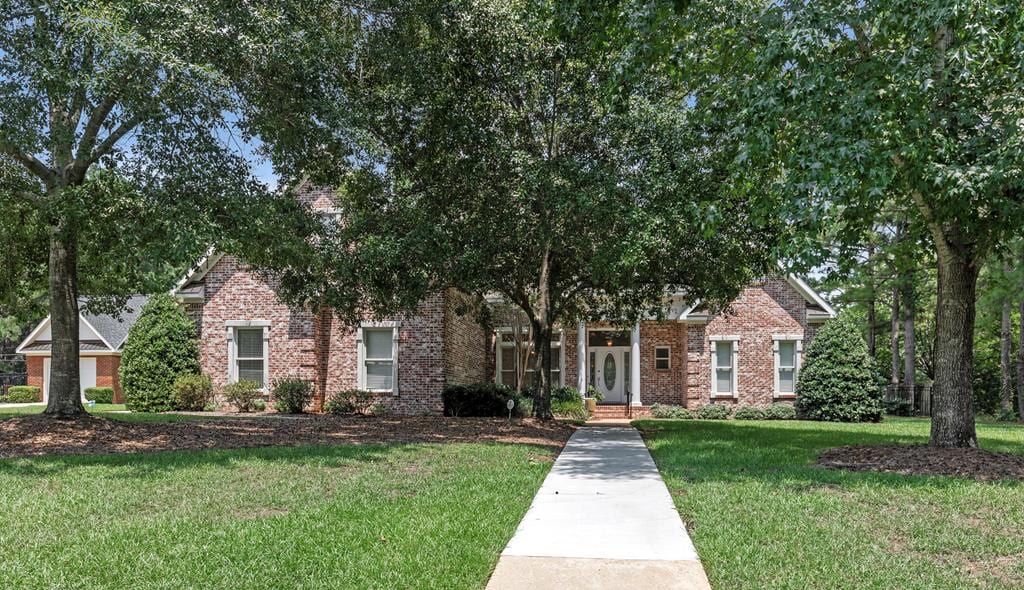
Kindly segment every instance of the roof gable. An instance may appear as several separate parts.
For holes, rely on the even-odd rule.
[[[79,334],[80,350],[117,352],[121,350],[130,329],[141,313],[142,308],[148,300],[148,296],[135,295],[129,298],[126,303],[126,309],[122,311],[118,317],[106,314],[97,314],[79,313]],[[49,352],[52,339],[51,326],[51,318],[47,315],[16,349],[16,353]],[[79,302],[80,309],[88,302],[84,297]]]

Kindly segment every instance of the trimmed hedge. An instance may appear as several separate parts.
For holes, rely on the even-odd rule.
[[[363,414],[369,413],[370,409],[374,402],[377,396],[374,392],[357,389],[351,389],[335,393],[328,399],[324,405],[324,411],[328,413],[337,415],[358,413]]]
[[[798,379],[795,405],[798,417],[811,420],[848,422],[876,422],[881,420],[883,412],[882,382],[873,359],[869,356],[867,346],[854,319],[846,313],[825,323],[815,336],[808,348]]]
[[[764,409],[765,419],[770,420],[792,420],[796,418],[796,410],[792,405],[784,403],[773,403],[773,404]]]
[[[42,395],[41,388],[34,386],[10,386],[7,391],[6,401],[9,403],[29,403],[42,401]]]
[[[275,410],[280,413],[288,413],[295,414],[302,413],[307,405],[312,401],[313,393],[312,383],[310,381],[296,378],[287,378],[274,380],[273,395],[275,399]]]
[[[697,418],[704,420],[724,420],[728,419],[732,412],[732,407],[728,405],[715,403],[711,403],[700,408],[697,413]]]
[[[200,373],[199,352],[194,323],[169,294],[160,294],[152,297],[143,308],[138,319],[129,332],[123,351],[120,368],[120,378],[126,404],[129,410],[140,412],[160,412],[176,409],[176,401],[172,387],[176,379],[181,375]]]
[[[756,406],[743,406],[736,410],[733,416],[734,420],[765,420],[765,410]]]
[[[112,404],[114,399],[114,390],[110,387],[91,387],[84,390],[84,395],[86,400],[93,401],[100,404]]]
[[[527,417],[532,406],[532,400],[519,395],[512,389],[503,385],[492,383],[479,383],[467,385],[450,385],[445,387],[442,393],[444,415],[449,416],[474,417],[495,417],[508,416],[507,402],[512,399],[515,403],[512,416]]]
[[[664,405],[656,403],[651,406],[651,414],[653,418],[662,419],[679,419],[688,420],[696,418],[692,410],[676,405]]]

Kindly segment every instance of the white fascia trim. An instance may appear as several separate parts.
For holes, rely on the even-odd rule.
[[[189,284],[201,280],[215,264],[219,261],[223,254],[210,247],[201,259],[179,280],[171,291],[171,295],[176,295],[180,289]]]
[[[804,297],[820,306],[826,313],[829,319],[836,317],[837,313],[831,305],[826,301],[813,289],[803,280],[799,277],[793,274],[788,274],[787,277],[788,282],[801,293]]]
[[[23,352],[23,348],[34,342],[43,329],[49,324],[50,320],[49,314],[45,319],[41,321],[37,327],[19,344],[15,351],[18,354],[29,354]]]

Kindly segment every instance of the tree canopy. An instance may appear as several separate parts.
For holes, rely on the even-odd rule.
[[[282,238],[298,234],[307,217],[293,200],[271,192],[252,175],[243,141],[253,138],[253,111],[285,94],[299,95],[322,50],[314,35],[324,13],[346,12],[346,6],[315,6],[300,2],[207,2],[133,1],[47,2],[0,0],[0,204],[5,212],[3,239],[17,255],[0,282],[0,300],[10,309],[38,294],[42,276],[47,280],[54,341],[48,414],[71,416],[83,413],[78,397],[78,294],[109,295],[112,308],[128,293],[168,288],[167,279],[213,243],[227,250],[263,245],[271,231],[283,229]]]
[[[364,313],[384,314],[411,308],[428,293],[451,286],[479,295],[495,293],[522,311],[533,328],[539,390],[548,391],[551,326],[586,318],[627,322],[662,312],[667,291],[714,306],[730,301],[750,279],[767,271],[772,231],[751,214],[746,198],[727,181],[723,168],[730,161],[714,130],[691,118],[687,90],[656,67],[626,79],[619,68],[626,61],[606,34],[615,24],[615,10],[588,11],[572,3],[523,1],[413,2],[366,22],[354,56],[342,55],[325,77],[335,79],[345,103],[319,105],[294,121],[323,146],[340,136],[319,123],[341,117],[332,109],[341,108],[354,129],[338,155],[308,169],[314,182],[339,188],[337,199],[344,220],[323,247],[315,267],[286,271],[281,284],[293,299],[322,301],[353,322]],[[549,412],[543,400],[534,407],[541,417]]]

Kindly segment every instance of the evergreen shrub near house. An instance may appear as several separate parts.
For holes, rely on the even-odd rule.
[[[172,386],[175,407],[180,410],[193,411],[204,411],[213,400],[213,389],[212,382],[209,376],[201,374],[186,374],[177,377]]]
[[[335,393],[327,400],[324,406],[324,411],[328,413],[337,415],[358,413],[359,414],[368,414],[377,397],[375,393],[370,391],[358,389],[351,389]]]
[[[795,407],[798,415],[801,419],[844,422],[876,422],[881,420],[883,412],[883,400],[881,379],[873,359],[869,356],[867,346],[853,317],[847,314],[842,314],[821,327],[808,347],[798,378]]]
[[[280,413],[289,413],[293,414],[302,413],[307,405],[313,400],[313,389],[310,381],[297,378],[276,379],[273,384],[273,394],[275,401],[275,410]]]
[[[586,420],[589,416],[582,394],[575,388],[571,387],[560,387],[552,389],[551,400],[551,408],[552,414],[561,417],[579,420]]]
[[[89,387],[84,390],[84,395],[85,399],[100,404],[112,404],[114,399],[114,390],[110,387]]]
[[[173,387],[174,382],[179,376],[200,373],[199,352],[194,323],[172,297],[166,293],[152,296],[143,308],[139,317],[130,330],[122,353],[120,369],[120,380],[126,404],[129,410],[140,412],[159,412],[172,410],[177,408]]]
[[[744,406],[737,409],[733,415],[734,420],[765,420],[765,410],[756,406]]]
[[[792,420],[796,418],[796,410],[792,405],[784,403],[773,403],[773,404],[764,409],[764,417],[768,420]]]
[[[651,414],[653,418],[662,419],[679,419],[688,420],[696,418],[692,410],[676,405],[665,405],[656,403],[651,406]]]
[[[532,400],[519,394],[513,389],[504,385],[487,382],[467,385],[447,385],[442,392],[444,415],[449,416],[474,417],[499,417],[508,415],[507,403],[509,399],[514,401],[513,416],[521,417],[529,415],[527,411],[532,408]],[[551,403],[554,410],[554,396]]]
[[[724,420],[728,419],[732,412],[732,407],[724,404],[711,403],[701,407],[697,413],[697,418],[704,420]]]
[[[258,382],[249,380],[242,380],[226,385],[222,390],[222,394],[226,402],[235,407],[238,412],[244,412],[261,411],[266,408],[266,403],[262,398],[262,391]]]
[[[12,386],[7,389],[6,401],[9,403],[29,403],[42,401],[41,387],[33,386]]]

